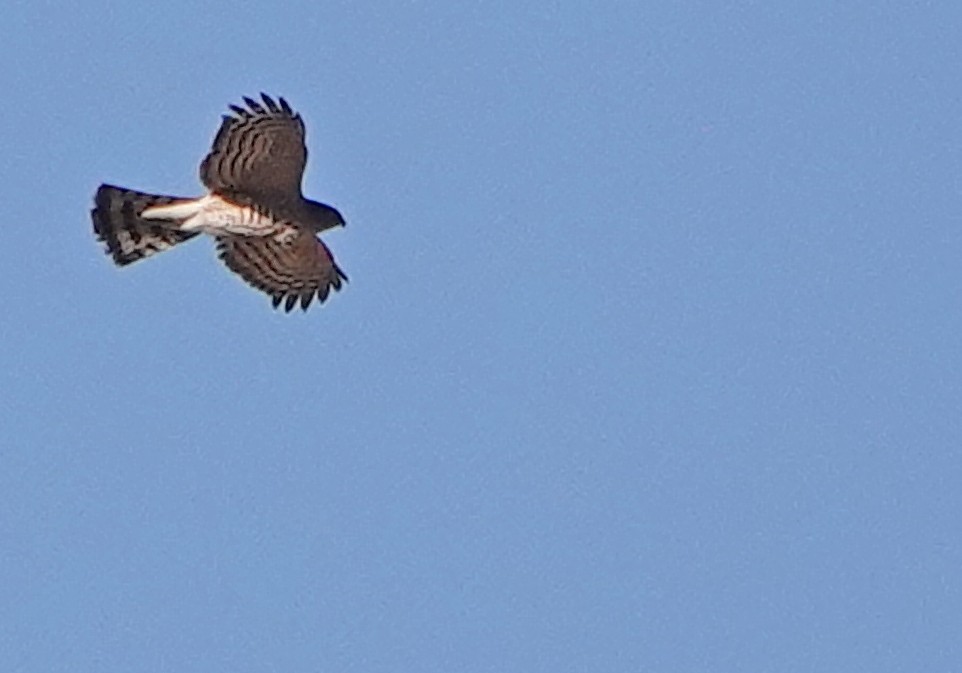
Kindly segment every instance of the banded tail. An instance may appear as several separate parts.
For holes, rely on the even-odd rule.
[[[144,219],[141,215],[149,207],[191,203],[191,199],[149,194],[105,184],[98,188],[95,198],[95,206],[91,213],[94,232],[99,240],[105,244],[106,251],[120,267],[168,249],[195,236],[199,232],[183,232],[178,229],[179,220]]]

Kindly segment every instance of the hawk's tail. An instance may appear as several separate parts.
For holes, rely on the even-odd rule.
[[[99,240],[105,244],[107,253],[111,256],[116,264],[123,266],[172,247],[197,235],[197,232],[181,232],[176,227],[176,222],[142,218],[141,214],[148,207],[173,204],[190,200],[175,197],[149,194],[105,184],[98,188],[95,198],[95,207],[91,212],[94,232]]]

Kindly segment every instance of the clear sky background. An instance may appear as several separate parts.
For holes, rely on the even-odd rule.
[[[594,671],[962,671],[962,87],[962,7],[930,2],[424,2],[384,3],[6,3],[0,23],[0,178],[4,210],[0,268],[0,667],[5,672]],[[341,208],[349,225],[325,237],[351,282],[321,308],[285,316],[223,268],[203,239],[120,271],[92,237],[88,208],[101,181],[171,194],[199,194],[197,168],[228,105],[261,91],[285,96],[307,121],[310,154],[304,192]]]

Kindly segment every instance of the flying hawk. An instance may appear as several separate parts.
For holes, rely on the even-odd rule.
[[[211,151],[200,164],[200,180],[208,191],[203,197],[189,198],[155,195],[104,184],[97,189],[92,216],[94,232],[116,264],[123,267],[204,233],[215,237],[219,258],[249,285],[270,295],[275,308],[282,304],[288,313],[298,302],[305,311],[315,297],[322,303],[333,289],[338,291],[347,277],[336,264],[329,249],[315,234],[346,223],[334,207],[305,198],[300,189],[307,156],[304,121],[282,97],[276,101],[261,93],[262,102],[244,97],[246,107],[231,105],[214,140]]]

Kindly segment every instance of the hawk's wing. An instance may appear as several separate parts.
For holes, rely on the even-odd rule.
[[[305,311],[315,297],[322,303],[328,296],[331,289],[339,290],[347,277],[336,264],[328,248],[312,232],[301,230],[291,239],[282,243],[271,237],[217,236],[219,257],[229,269],[242,277],[249,285],[270,295],[275,308],[284,301],[285,311],[290,311],[298,302]]]
[[[262,93],[263,104],[249,98],[244,98],[247,108],[231,105],[232,115],[225,115],[210,152],[200,164],[200,180],[210,191],[245,200],[251,205],[258,200],[300,198],[301,179],[306,162],[305,129],[300,115],[295,113],[282,97],[277,101]]]

